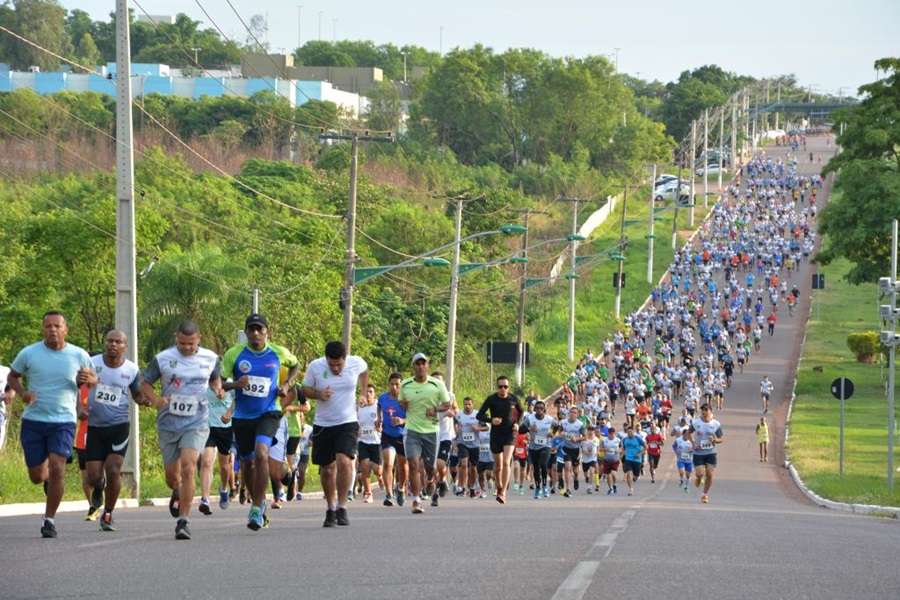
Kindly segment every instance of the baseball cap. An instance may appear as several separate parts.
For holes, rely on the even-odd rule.
[[[264,327],[268,328],[268,324],[266,318],[260,314],[256,313],[253,313],[246,318],[245,323],[245,330],[253,325],[260,325]]]
[[[420,352],[413,355],[411,363],[414,364],[418,361],[420,360],[424,360],[427,362],[429,361],[428,356],[425,354]]]

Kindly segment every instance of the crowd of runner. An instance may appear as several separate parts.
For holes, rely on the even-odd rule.
[[[252,313],[243,324],[246,339],[220,356],[203,346],[197,323],[185,319],[175,334],[175,345],[156,354],[142,370],[126,358],[128,339],[117,329],[106,334],[104,353],[93,357],[67,341],[65,316],[49,311],[42,320],[43,340],[24,348],[12,362],[5,401],[20,397],[25,404],[20,437],[31,482],[44,485],[47,498],[40,531],[44,537],[56,537],[55,515],[63,494],[63,475],[74,444],[90,509],[86,518],[99,521],[101,531],[113,531],[124,457],[130,440],[129,403],[156,408],[158,436],[177,539],[189,539],[196,478],[200,480],[199,512],[207,516],[236,502],[248,504],[247,527],[255,531],[269,526],[272,510],[302,498],[309,461],[318,466],[326,507],[324,527],[349,526],[348,502],[375,502],[375,481],[384,507],[408,505],[414,515],[439,505],[446,495],[506,503],[513,493],[539,499],[587,494],[632,494],[639,479],[655,483],[662,456],[670,455],[678,468],[681,489],[688,493],[692,479],[703,503],[708,502],[724,430],[715,415],[725,410],[735,368],[742,373],[786,311],[791,316],[800,291],[792,276],[812,253],[819,177],[798,177],[793,157],[782,161],[760,157],[748,163],[699,231],[696,241],[677,253],[666,277],[641,309],[625,317],[625,327],[603,341],[596,354],[588,350],[563,385],[545,399],[531,392],[522,400],[512,393],[508,377],[498,377],[495,392],[484,399],[462,398],[461,408],[422,352],[411,355],[412,377],[392,372],[382,393],[370,381],[368,364],[336,341],[326,344],[323,356],[304,366],[286,347],[271,342],[266,317]],[[774,387],[767,377],[760,382],[760,422],[756,429],[761,461],[767,460],[767,414]]]

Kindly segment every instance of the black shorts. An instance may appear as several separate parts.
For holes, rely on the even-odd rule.
[[[632,473],[634,477],[639,477],[641,472],[642,463],[638,461],[634,461],[624,460],[622,463],[623,472],[626,474],[630,472]]]
[[[362,442],[358,442],[357,447],[357,451],[360,462],[368,460],[372,463],[379,465],[381,464],[381,453],[379,444],[370,444]]]
[[[556,468],[558,473],[562,473],[564,470],[565,466],[565,462],[558,462],[557,460],[556,464]]]
[[[498,454],[502,453],[505,446],[514,446],[514,435],[512,430],[507,431],[503,430],[494,430],[492,429],[490,433],[490,446],[492,454]]]
[[[583,472],[586,474],[590,469],[590,468],[598,466],[596,461],[591,461],[589,462],[584,462],[581,464]]]
[[[470,467],[475,466],[479,461],[479,449],[476,445],[476,447],[459,446],[459,450],[461,453],[460,457],[465,457]]]
[[[704,455],[693,454],[693,465],[696,467],[704,466],[717,467],[717,453],[712,453]]]
[[[105,461],[110,454],[125,456],[129,440],[130,424],[126,422],[117,425],[96,427],[88,426],[87,442],[84,455],[86,461]],[[79,467],[82,455],[79,451]]]
[[[452,440],[445,440],[440,442],[439,441],[439,445],[437,455],[437,459],[447,463],[450,457],[450,453],[452,449]]]
[[[293,437],[288,437],[286,444],[286,456],[293,456],[299,446],[301,440],[301,436],[295,436]]]
[[[562,447],[565,455],[565,462],[570,462],[576,465],[579,461],[579,456],[580,452],[578,448],[574,448]]]
[[[486,471],[493,471],[494,467],[494,462],[483,462],[479,461],[477,464],[477,472],[482,473]]]
[[[382,450],[393,448],[399,456],[405,457],[405,451],[402,436],[396,437],[388,435],[383,433],[382,436],[381,446]]]
[[[231,428],[214,427],[210,427],[208,436],[205,447],[210,448],[215,447],[220,455],[229,455],[233,442],[233,433]]]
[[[651,468],[657,469],[660,461],[660,455],[648,454],[648,461]]]
[[[280,425],[282,414],[277,411],[272,411],[251,419],[237,418],[232,418],[232,429],[238,452],[238,456],[243,460],[247,460],[253,456],[256,444],[259,438],[267,438],[271,439],[269,446],[274,444],[276,433]]]
[[[312,435],[313,446],[312,455],[313,464],[321,466],[328,465],[335,461],[336,454],[340,453],[353,459],[356,454],[359,425],[355,422],[351,422],[333,426],[324,426],[314,425]]]
[[[459,464],[460,459],[458,454],[454,455],[450,455],[448,465],[451,469],[457,468]]]
[[[527,464],[527,458],[515,458],[515,460],[519,465],[522,468],[526,468]]]

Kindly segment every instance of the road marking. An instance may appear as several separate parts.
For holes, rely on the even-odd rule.
[[[551,600],[581,600],[584,595],[600,565],[600,561],[596,560],[592,561],[582,561],[577,564],[559,587]]]

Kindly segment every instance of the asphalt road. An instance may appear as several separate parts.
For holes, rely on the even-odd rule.
[[[446,498],[441,507],[415,517],[406,509],[353,503],[349,528],[322,529],[323,502],[310,499],[273,512],[272,528],[254,533],[245,528],[246,509],[237,505],[208,517],[193,514],[191,542],[173,540],[174,522],[164,507],[117,510],[118,533],[100,533],[74,513],[58,515],[59,539],[39,539],[39,517],[0,518],[0,598],[258,598],[473,599],[622,598],[762,599],[801,598],[900,598],[900,575],[895,562],[900,545],[900,522],[835,513],[808,504],[786,477],[779,448],[773,448],[768,464],[758,462],[754,428],[759,416],[758,381],[768,373],[776,385],[770,430],[774,447],[782,437],[785,406],[808,305],[809,266],[795,275],[804,291],[800,309],[793,318],[784,317],[743,375],[737,374],[724,411],[718,415],[726,434],[710,505],[700,505],[697,490],[680,491],[670,451],[663,456],[663,475],[655,485],[642,478],[634,497],[585,495],[536,501],[514,495],[506,507],[491,500]],[[811,149],[831,153],[822,137],[810,141]],[[800,163],[806,173],[820,164]]]

